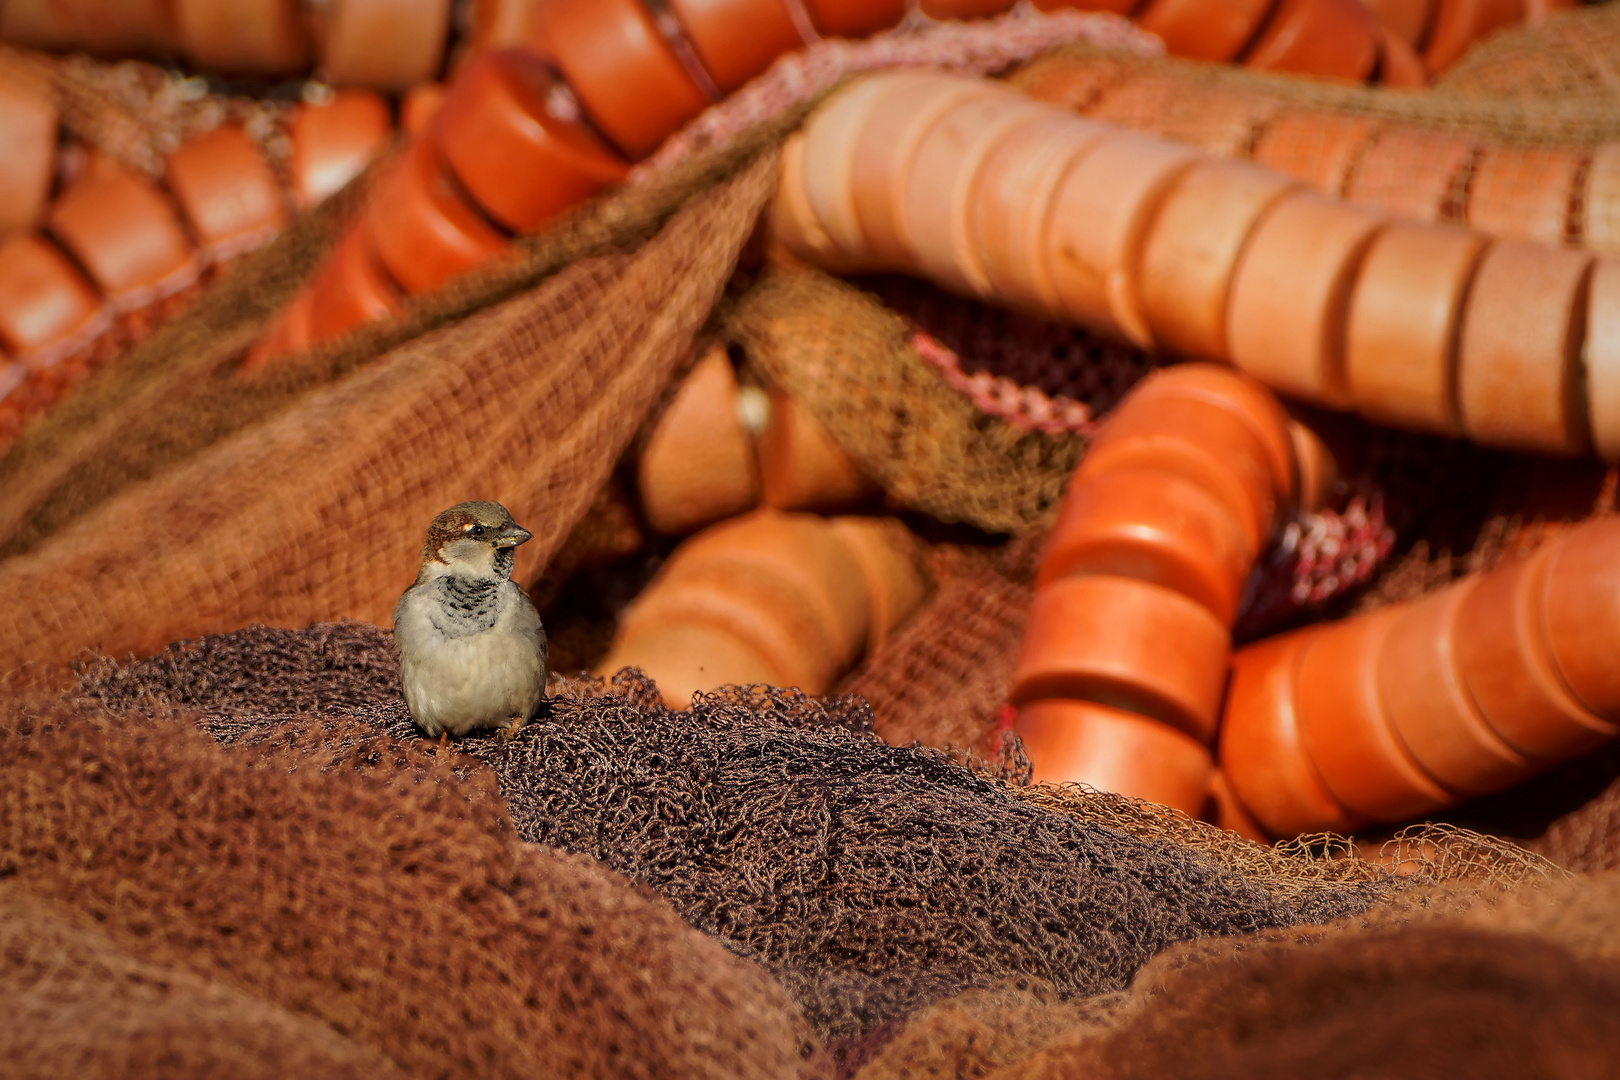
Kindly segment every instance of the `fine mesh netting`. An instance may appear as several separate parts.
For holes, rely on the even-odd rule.
[[[1591,99],[1594,107],[1613,106],[1615,95],[1620,92],[1620,21],[1611,5],[1593,4],[1497,33],[1477,43],[1436,78],[1432,86],[1439,90],[1487,98],[1549,101],[1574,97]]]
[[[1207,1075],[1235,1075],[1370,1024],[1364,1010],[1421,986],[1432,1017],[1474,1025],[1562,984],[1577,987],[1594,1009],[1574,1008],[1560,991],[1530,1026],[1503,1025],[1499,1052],[1528,1053],[1569,1022],[1568,1037],[1589,1041],[1610,990],[1612,904],[1525,850],[1452,828],[1409,831],[1400,838],[1399,875],[1362,861],[1331,836],[1261,847],[1163,808],[1072,787],[1012,788],[932,751],[883,745],[872,737],[866,703],[754,688],[704,696],[689,713],[668,712],[650,686],[628,673],[610,688],[558,679],[550,712],[513,739],[469,739],[448,759],[429,756],[388,683],[397,673],[388,634],[352,624],[295,631],[260,629],[178,644],[152,659],[121,665],[100,659],[82,671],[80,713],[16,721],[7,760],[34,776],[51,739],[69,739],[76,759],[113,763],[133,746],[175,764],[157,794],[196,784],[191,754],[206,756],[261,807],[279,805],[262,785],[287,783],[318,803],[352,789],[412,800],[399,831],[428,803],[422,824],[455,849],[454,866],[485,862],[486,837],[540,841],[597,860],[654,891],[737,959],[760,963],[792,1001],[766,1016],[724,1014],[709,1025],[750,1024],[739,1054],[758,1053],[760,1031],[784,1033],[769,1045],[811,1048],[808,1067],[877,1078],[964,1061],[1022,1076],[1069,1075],[1084,1062],[1099,1075],[1178,1075],[1188,1049],[1165,1031],[1209,1022],[1243,1032]],[[11,789],[12,822],[28,798],[48,803],[31,827],[44,831],[105,813],[78,794],[90,773]],[[1395,1024],[1371,1059],[1343,1050],[1342,1076],[1403,1048],[1430,1064],[1453,1044]],[[182,722],[84,717],[84,705],[162,714],[180,705],[230,751],[205,751]],[[10,879],[29,895],[71,895],[68,912],[95,903],[96,891],[54,894],[27,844],[6,844],[25,854]],[[155,951],[104,932],[137,962],[200,970],[176,945]],[[449,872],[417,847],[394,840],[385,851]],[[130,814],[150,814],[152,778],[144,778]],[[601,914],[589,942],[621,933]],[[1264,1008],[1276,992],[1295,1003],[1283,1014]],[[1583,1060],[1613,1061],[1601,1039]],[[813,1034],[788,1038],[801,1013]],[[1336,978],[1364,997],[1330,992]],[[127,829],[121,810],[101,825]],[[1139,1057],[1159,1071],[1129,1071]],[[140,848],[140,829],[119,844]],[[375,1046],[365,1028],[350,1037]]]
[[[1170,942],[1317,921],[1364,910],[1396,887],[1391,879],[1359,861],[1313,888],[1270,888],[1277,866],[1215,857],[1156,833],[1153,813],[1109,802],[1107,822],[1088,816],[1086,792],[1032,799],[931,749],[887,745],[872,736],[870,707],[858,697],[812,700],[795,691],[744,689],[701,696],[686,713],[665,710],[650,684],[627,672],[605,693],[577,684],[561,684],[548,714],[513,739],[470,739],[460,744],[457,769],[478,761],[494,779],[519,839],[587,855],[657,891],[691,923],[778,977],[824,1041],[860,1036],[935,999],[1024,977],[1039,979],[1064,999],[1122,989],[1138,966]],[[234,747],[308,743],[327,756],[333,734],[312,740],[308,732],[339,727],[339,761],[417,754],[418,734],[397,695],[346,704],[394,667],[390,642],[378,632],[316,628],[303,632],[260,630],[189,644],[124,668],[104,662],[86,673],[84,691],[106,707],[184,707],[202,712],[204,729]],[[333,720],[303,720],[285,710],[317,700],[331,702]]]

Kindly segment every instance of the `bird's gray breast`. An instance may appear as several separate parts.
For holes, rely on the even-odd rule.
[[[452,575],[437,579],[434,586],[437,603],[430,608],[429,618],[434,628],[448,637],[461,637],[486,631],[495,625],[501,611],[500,580],[467,578]]]

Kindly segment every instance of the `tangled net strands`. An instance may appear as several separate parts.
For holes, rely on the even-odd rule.
[[[471,739],[461,748],[490,771],[519,838],[589,856],[653,888],[693,924],[777,975],[825,1041],[865,1034],[938,998],[1023,977],[1037,978],[1061,998],[1122,990],[1135,968],[1170,942],[1360,914],[1408,885],[1359,860],[1264,848],[1158,808],[1077,789],[1012,789],[927,749],[889,746],[871,737],[871,712],[860,698],[811,699],[794,691],[749,688],[699,696],[690,712],[669,712],[650,685],[626,671],[608,691],[564,683],[548,715],[511,740]],[[422,744],[398,696],[375,696],[397,672],[388,636],[371,628],[336,626],[299,632],[262,629],[175,646],[153,659],[123,666],[102,659],[84,670],[82,693],[106,708],[200,711],[202,727],[222,743],[243,748],[294,746],[322,730],[318,752],[340,761],[393,757]],[[1457,880],[1486,866],[1499,882],[1546,874],[1549,867],[1505,845],[1435,833],[1425,881]],[[327,720],[298,714],[325,702]]]
[[[436,1016],[412,1049],[383,1020],[346,1028],[352,1040],[418,1069],[448,1027],[451,1051],[557,1014],[543,986],[519,1007],[507,988],[488,998],[487,969],[508,942],[500,922],[471,942],[456,927],[503,909],[497,897],[537,888],[586,889],[568,910],[593,932],[572,940],[596,1002],[647,983],[614,967],[628,919],[673,925],[616,877],[605,896],[570,880],[603,881],[592,861],[560,856],[516,882],[455,893],[442,874],[499,875],[511,859],[492,852],[535,836],[597,857],[655,892],[733,952],[694,954],[656,1010],[742,978],[755,989],[711,1004],[704,1024],[641,1032],[618,1066],[647,1046],[724,1075],[790,1075],[797,1053],[811,1072],[882,1078],[931,1061],[983,1061],[1022,1076],[1069,1075],[1084,1062],[1100,1075],[1136,1076],[1131,1060],[1181,1061],[1166,1028],[1231,1024],[1232,1043],[1202,1075],[1241,1076],[1257,1055],[1293,1054],[1369,1022],[1363,1012],[1397,992],[1476,1033],[1483,1018],[1500,1025],[1491,1053],[1524,1053],[1549,1035],[1522,1022],[1565,1024],[1598,1063],[1612,1061],[1612,1025],[1597,1022],[1614,995],[1613,880],[1572,883],[1523,850],[1453,829],[1409,830],[1402,877],[1356,859],[1332,836],[1265,848],[1167,810],[1076,788],[1010,788],[926,751],[883,746],[864,732],[870,714],[852,698],[819,701],[759,688],[708,696],[683,715],[662,709],[652,688],[627,674],[610,690],[562,682],[551,713],[513,740],[470,739],[450,761],[428,757],[398,698],[375,696],[395,675],[387,634],[353,624],[292,631],[261,629],[176,645],[153,659],[121,666],[101,659],[84,668],[81,695],[107,713],[32,715],[12,724],[2,771],[58,760],[55,785],[7,784],[10,827],[99,829],[96,859],[82,871],[8,835],[9,888],[52,899],[54,917],[69,924],[102,903],[101,861],[122,859],[137,884],[101,929],[119,960],[220,976],[208,955],[246,948],[228,917],[218,930],[160,902],[168,862],[153,863],[144,836],[174,834],[170,859],[223,833],[272,829],[276,845],[259,841],[272,875],[288,837],[332,861],[365,850],[358,874],[385,860],[386,892],[346,889],[313,911],[409,905],[421,934],[391,930],[403,960],[438,942],[428,973],[361,982],[357,1006],[411,996],[445,969],[471,971],[469,999],[485,1002],[487,1026]],[[212,778],[183,805],[208,807],[219,789],[258,808],[252,816],[205,813],[175,833],[166,805],[201,772]],[[275,957],[230,971],[260,1014],[287,994]],[[194,902],[227,888],[255,895],[237,867],[208,864],[210,877],[187,885]],[[143,720],[127,707],[164,715],[179,705],[229,750],[208,750],[180,723]],[[370,944],[333,938],[320,970],[343,978]],[[618,1044],[622,1021],[597,1032],[559,1031],[570,1051]],[[338,832],[270,824],[292,791],[304,801],[281,812],[296,822],[331,821]],[[1374,1048],[1459,1052],[1391,1034]],[[1050,913],[1089,898],[1094,918],[1053,922]],[[650,947],[654,959],[694,945],[679,934]],[[1300,1004],[1278,1013],[1270,1000],[1281,991]],[[360,803],[356,824],[327,816]],[[1041,855],[1054,842],[1065,855],[1049,867]]]

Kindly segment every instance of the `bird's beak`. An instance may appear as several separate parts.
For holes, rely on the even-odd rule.
[[[513,525],[502,532],[495,540],[495,547],[500,548],[514,548],[526,542],[532,538],[532,533],[518,526]]]

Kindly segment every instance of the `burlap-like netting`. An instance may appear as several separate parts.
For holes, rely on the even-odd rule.
[[[393,1080],[409,1075],[380,1051],[343,1035],[334,1028],[251,993],[178,966],[141,961],[122,949],[89,918],[43,899],[8,881],[0,884],[0,955],[5,959],[0,994],[11,1005],[0,1051],[14,1080],[45,1080],[65,1076],[106,1077],[223,1076],[264,1079],[294,1076]]]
[[[1612,108],[1620,86],[1620,18],[1611,4],[1575,9],[1535,23],[1528,23],[1491,35],[1475,45],[1436,78],[1431,89],[1492,98],[1546,101],[1590,97],[1593,108]]]
[[[517,563],[520,580],[532,576],[584,512],[717,300],[774,178],[774,153],[762,153],[734,178],[696,196],[659,234],[632,254],[575,260],[539,287],[469,317],[453,329],[415,338],[341,380],[301,396],[299,407],[227,437],[140,485],[124,487],[53,533],[46,545],[0,564],[0,585],[14,600],[0,616],[0,655],[11,661],[60,658],[91,642],[114,652],[154,650],[189,631],[223,629],[257,621],[297,625],[342,614],[382,623],[419,560],[421,523],[470,492],[496,493],[536,534]],[[364,333],[328,352],[328,366],[368,353]],[[300,370],[273,369],[261,394],[299,379]]]
[[[587,859],[520,843],[487,775],[439,771],[415,748],[374,737],[342,741],[351,724],[284,726],[253,754],[225,752],[187,723],[12,707],[0,727],[0,825],[7,891],[29,906],[48,905],[69,931],[93,927],[101,938],[79,937],[104,962],[173,968],[204,982],[191,992],[259,999],[234,1022],[264,1025],[281,1009],[349,1035],[356,1048],[328,1035],[304,1053],[356,1061],[379,1055],[418,1075],[720,1076],[771,1078],[791,1075],[807,1038],[801,1021],[771,978],[686,926],[667,904]],[[121,1075],[118,1028],[91,1025],[85,1049],[100,1051],[104,1076]],[[136,984],[123,993],[98,987],[139,1028],[145,995]],[[206,1014],[191,1017],[195,1037],[224,1038]],[[10,1025],[3,1038],[21,1052],[32,1037]],[[21,964],[6,964],[5,980],[39,979]],[[44,1058],[30,1071],[60,1075],[60,1061]],[[19,999],[23,987],[12,981],[3,996]]]
[[[1484,141],[1519,146],[1591,146],[1620,139],[1620,114],[1593,93],[1519,98],[1429,91],[1418,93],[1308,79],[1172,57],[1133,55],[1079,43],[1056,48],[1008,77],[1013,84],[1083,111],[1106,92],[1130,79],[1162,79],[1165,92],[1142,99],[1141,127],[1157,115],[1155,130],[1215,152],[1234,153],[1249,140],[1246,127],[1270,121],[1283,109],[1359,116],[1418,128],[1467,134]],[[1577,13],[1552,17],[1543,28],[1563,19],[1584,18],[1582,33],[1613,33],[1606,28],[1620,21],[1620,9],[1605,4]],[[1499,56],[1537,51],[1534,29],[1513,30],[1494,37]],[[1136,116],[1121,115],[1115,121],[1139,127]],[[1606,84],[1600,74],[1589,87],[1595,93]]]
[[[1018,532],[1049,520],[1083,449],[1079,437],[1018,430],[978,411],[917,358],[906,321],[861,289],[814,270],[770,272],[736,304],[725,327],[769,381],[804,401],[837,442],[898,502],[945,522],[966,522],[994,532]]]
[[[223,96],[199,78],[191,78],[139,61],[101,62],[82,55],[55,56],[0,43],[0,76],[38,88],[55,102],[62,125],[73,138],[155,178],[163,175],[165,157],[187,140],[211,130],[227,120],[238,123],[268,152],[273,166],[280,168],[288,149],[279,125],[288,118],[295,103],[282,97]]]

